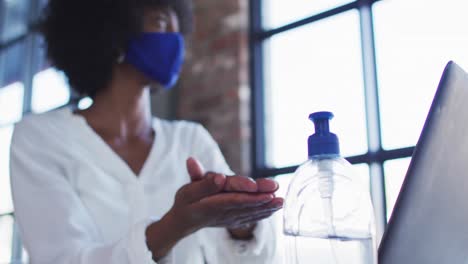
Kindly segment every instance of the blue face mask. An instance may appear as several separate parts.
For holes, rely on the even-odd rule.
[[[125,61],[135,67],[140,71],[155,81],[157,81],[167,89],[169,89],[173,87],[177,81],[182,67],[184,56],[184,37],[179,33],[143,33],[130,41],[125,57]]]

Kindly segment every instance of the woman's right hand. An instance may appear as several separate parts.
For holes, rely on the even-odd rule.
[[[259,221],[270,216],[282,207],[282,198],[275,198],[274,193],[252,192],[223,192],[225,186],[227,182],[226,176],[218,173],[207,173],[204,177],[185,185],[179,189],[176,195],[174,205],[170,210],[161,220],[150,225],[147,229],[146,234],[148,247],[153,252],[153,257],[156,261],[167,254],[170,249],[182,238],[204,227],[227,227],[238,226]],[[189,174],[196,170],[201,171],[201,168],[189,168]]]

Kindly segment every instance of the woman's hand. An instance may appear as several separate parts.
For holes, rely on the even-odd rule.
[[[183,219],[179,226],[190,233],[205,227],[237,227],[261,220],[271,215],[282,206],[282,199],[274,197],[273,191],[278,188],[269,184],[257,186],[256,182],[246,177],[235,176],[227,177],[222,174],[209,172],[205,174],[199,164],[193,159],[187,160],[187,168],[192,181],[191,183],[184,186],[177,192],[174,206],[169,213],[175,215],[177,219]]]
[[[249,240],[253,238],[253,232],[256,226],[258,219],[240,226],[234,226],[228,227],[228,231],[234,239]],[[268,179],[259,179],[255,181],[257,192],[264,193],[269,193],[273,194],[277,191],[279,187],[278,183],[272,180]],[[252,180],[253,179],[239,176],[232,176],[228,177],[229,183],[225,189],[226,190],[237,192],[249,192],[242,187],[246,185],[241,184],[241,182],[246,179]],[[276,198],[270,203],[274,203],[278,208],[282,208],[284,202],[282,198]],[[267,215],[267,217],[272,215]]]
[[[232,176],[227,177],[222,191],[226,192],[251,193],[257,193],[274,194],[278,189],[279,185],[274,180],[266,179],[259,179],[255,181],[249,177],[239,176]],[[257,221],[262,220],[252,215],[252,221],[226,227],[233,238],[237,239],[246,240],[253,238],[253,230],[255,229]],[[200,180],[206,175],[202,166],[195,159],[191,158],[187,160],[187,166],[192,182]],[[276,208],[281,208],[283,204],[283,198],[275,198],[269,203]],[[271,216],[271,214],[267,214],[265,218]]]
[[[172,247],[182,238],[204,227],[238,227],[261,220],[270,216],[282,207],[282,198],[277,198],[270,192],[259,192],[259,188],[269,190],[268,186],[258,185],[245,177],[233,179],[224,175],[215,173],[208,173],[204,176],[202,169],[194,159],[188,159],[187,168],[193,181],[179,189],[176,195],[174,205],[170,210],[161,220],[150,225],[146,230],[147,244],[156,261],[167,254]],[[245,190],[242,192],[236,192],[232,190]],[[225,189],[230,191],[225,193]]]

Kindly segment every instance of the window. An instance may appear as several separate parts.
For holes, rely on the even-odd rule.
[[[0,218],[0,263],[10,263],[10,262],[12,258],[12,252],[11,247],[12,249],[13,233],[13,225],[14,221],[12,216],[7,215]]]
[[[28,22],[28,18],[30,5],[28,0],[17,0],[13,1],[3,0],[1,4],[2,9],[6,10],[6,13],[2,13],[2,17],[1,22],[3,26],[1,31],[0,38],[1,43],[17,38],[23,35],[27,32]]]
[[[265,42],[265,49],[268,53],[268,63],[265,67],[265,81],[266,115],[266,157],[268,165],[276,167],[290,166],[303,162],[307,157],[307,137],[313,133],[313,123],[307,120],[310,113],[326,109],[335,113],[337,119],[332,121],[333,130],[340,135],[342,153],[346,155],[356,155],[365,153],[367,149],[363,82],[362,77],[361,54],[359,38],[358,14],[355,10],[341,14],[334,19],[326,19],[273,36]],[[344,34],[334,34],[343,28]],[[340,44],[347,43],[346,47]]]
[[[20,121],[23,116],[32,112],[40,113],[69,103],[70,91],[62,74],[50,68],[45,59],[40,38],[27,26],[34,22],[37,15],[38,5],[43,5],[45,1],[12,0],[0,0],[0,8],[2,15],[0,19],[0,263],[27,263],[28,258],[22,247],[14,219],[14,211],[10,189],[9,154],[11,139],[14,129],[14,124]]]
[[[397,198],[400,188],[402,184],[408,168],[410,162],[410,158],[405,158],[401,159],[390,160],[384,163],[385,175],[385,182],[387,198],[387,215],[389,219],[393,210],[393,207]]]
[[[5,126],[0,128],[0,181],[0,215],[5,214],[11,213],[13,211],[13,207],[10,188],[9,165],[9,149],[12,135],[13,131],[13,126]]]
[[[33,79],[32,102],[32,112],[38,113],[45,112],[55,108],[59,107],[68,103],[70,99],[70,91],[67,84],[67,81],[63,73],[61,73],[56,70],[52,68],[39,72],[35,75]]]
[[[468,2],[461,0],[450,0],[442,2],[418,0],[404,1],[382,1],[375,4],[375,24],[381,112],[382,130],[382,142],[385,149],[399,148],[414,145],[417,141],[445,64],[450,60],[453,60],[468,70],[468,29],[466,25],[468,21],[465,11],[468,7]],[[413,18],[417,13],[417,19]]]
[[[351,0],[316,0],[312,1],[308,0],[296,0],[293,2],[281,0],[269,0],[263,2],[263,13],[265,14],[263,23],[265,28],[274,28],[282,26],[287,24],[310,16],[316,14],[320,13],[329,9],[351,2]]]
[[[357,175],[364,175],[363,180],[370,186],[377,220],[377,235],[381,236],[394,205],[431,103],[444,66],[451,59],[468,69],[468,26],[468,17],[463,13],[468,7],[468,2],[461,0],[435,1],[413,0],[365,0],[349,1],[345,0],[311,1],[254,0],[250,2],[251,58],[252,112],[254,143],[252,148],[253,164],[253,173],[259,177],[277,177],[283,191],[296,167],[307,158],[307,136],[313,133],[313,124],[306,119],[311,112],[325,110],[334,112],[336,117],[332,122],[332,128],[340,136],[342,152],[356,167]]]
[[[20,82],[16,82],[0,89],[0,125],[5,125],[19,121],[22,117],[23,107],[24,85]]]

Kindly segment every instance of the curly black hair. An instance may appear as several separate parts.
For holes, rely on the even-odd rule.
[[[44,35],[48,58],[54,66],[65,73],[71,86],[79,95],[93,97],[111,81],[113,66],[120,55],[126,48],[130,39],[142,31],[143,25],[143,10],[148,7],[171,7],[177,15],[182,33],[186,34],[192,32],[192,0],[71,0],[49,0],[41,19],[40,30]]]

